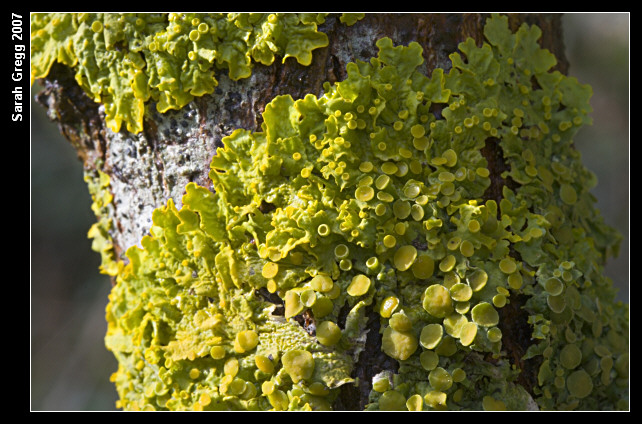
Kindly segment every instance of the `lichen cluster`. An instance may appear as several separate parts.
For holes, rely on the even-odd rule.
[[[217,409],[284,410],[329,409],[345,384],[372,385],[368,410],[628,409],[628,308],[614,299],[614,290],[602,271],[604,260],[617,249],[618,235],[604,224],[589,192],[596,179],[582,165],[572,139],[589,120],[591,88],[554,70],[555,56],[539,47],[540,29],[525,24],[513,35],[505,17],[493,16],[484,29],[486,42],[479,47],[469,38],[451,55],[452,69],[422,73],[422,48],[416,43],[396,47],[388,37],[378,41],[379,54],[368,62],[349,63],[345,81],[325,85],[322,97],[308,95],[299,101],[282,95],[266,106],[260,133],[239,129],[225,138],[210,166],[214,192],[193,183],[187,184],[180,211],[172,202],[154,211],[150,235],[127,251],[128,264],[121,264],[107,310],[107,345],[120,364],[113,376],[123,409]],[[521,368],[506,352],[502,330],[518,323],[501,321],[512,301],[524,306],[531,344],[522,360],[538,364],[537,383],[528,391],[517,382]],[[365,344],[369,309],[379,315],[381,350],[399,363],[398,369],[377,374],[372,381],[356,381],[352,375]],[[488,152],[498,152],[506,171],[491,183]],[[498,199],[488,193],[501,185]]]
[[[106,124],[116,133],[124,122],[128,131],[135,133],[142,131],[145,106],[152,99],[161,113],[171,109],[179,109],[191,102],[195,97],[213,93],[217,83],[215,72],[219,69],[227,69],[230,79],[235,80],[250,77],[253,62],[268,65],[273,63],[277,55],[283,58],[294,57],[300,64],[309,65],[312,50],[327,45],[327,35],[317,31],[317,24],[323,23],[327,14],[305,13],[300,14],[234,13],[205,14],[201,13],[35,13],[31,15],[31,82],[48,74],[52,64],[56,61],[76,69],[76,81],[91,98],[105,105]],[[349,26],[360,17],[346,13],[340,20]]]
[[[116,276],[123,263],[118,260],[114,250],[113,241],[110,234],[113,222],[109,217],[112,214],[110,210],[113,199],[113,194],[109,191],[110,183],[109,175],[98,169],[94,171],[85,170],[84,179],[88,186],[89,192],[92,198],[92,203],[91,208],[98,220],[97,222],[92,225],[88,232],[88,238],[92,239],[92,249],[101,255],[101,264],[99,268],[101,273],[112,276]]]

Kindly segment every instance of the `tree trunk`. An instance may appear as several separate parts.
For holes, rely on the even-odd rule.
[[[124,252],[131,246],[138,245],[150,229],[153,210],[165,205],[172,198],[179,210],[186,185],[190,182],[214,190],[208,175],[216,149],[223,146],[221,140],[237,128],[260,132],[266,105],[277,95],[289,94],[295,99],[301,99],[307,94],[322,95],[324,82],[333,83],[345,80],[347,63],[369,60],[377,55],[376,41],[384,37],[391,38],[395,46],[418,42],[423,49],[423,73],[429,77],[436,67],[448,71],[451,66],[449,55],[470,36],[478,46],[484,41],[483,29],[489,15],[485,14],[368,14],[353,26],[341,24],[338,16],[330,15],[317,29],[327,35],[329,42],[327,47],[314,50],[311,65],[304,66],[291,59],[269,65],[254,64],[250,78],[231,81],[224,70],[217,73],[218,86],[213,94],[198,97],[181,109],[158,113],[152,101],[146,107],[142,132],[133,134],[123,129],[116,133],[106,127],[104,107],[89,98],[78,85],[70,68],[56,63],[42,82],[44,88],[36,100],[46,108],[49,118],[57,122],[61,132],[75,147],[88,175],[101,171],[109,176],[109,190],[113,195],[112,207],[105,209],[113,225],[109,231],[116,258],[127,261]],[[382,351],[379,314],[371,306],[367,310],[369,331],[364,349],[354,367],[352,377],[358,379],[359,385],[344,385],[332,405],[335,409],[362,410],[369,402],[372,378],[381,371],[398,369],[398,363]],[[542,357],[523,359],[532,340],[528,313],[523,309],[528,296],[518,295],[500,311],[503,350],[520,372],[518,382],[534,399]],[[560,14],[510,14],[508,20],[513,32],[524,22],[542,29],[541,46],[557,56],[556,69],[566,74],[568,66],[564,54]],[[504,186],[514,189],[519,184],[502,174],[508,171],[498,142],[489,139],[481,153],[487,159],[491,182],[483,197],[500,203]]]
[[[345,78],[347,64],[356,60],[367,61],[376,55],[376,40],[388,36],[397,44],[405,45],[414,40],[423,47],[426,74],[439,67],[447,70],[450,66],[448,55],[456,50],[459,43],[471,36],[479,44],[483,39],[483,26],[489,14],[368,14],[358,25],[348,26],[340,24],[337,17],[330,17],[318,29],[328,35],[330,46],[316,50],[311,66],[303,66],[293,59],[267,66],[255,63],[252,75],[246,79],[231,81],[222,71],[217,77],[219,84],[214,94],[198,98],[181,110],[158,113],[154,105],[148,105],[143,133],[111,132],[104,124],[104,111],[83,92],[76,82],[71,69],[56,63],[48,76],[42,81],[44,88],[36,100],[47,109],[49,118],[58,123],[61,132],[74,146],[86,170],[99,169],[109,175],[115,208],[113,218],[116,224],[111,234],[118,257],[129,247],[136,244],[149,230],[152,210],[165,204],[170,197],[180,206],[184,187],[190,181],[211,188],[208,175],[210,162],[223,137],[238,127],[252,131],[260,130],[265,105],[277,95],[289,94],[295,99],[303,98],[306,94],[322,95],[324,81],[334,83]],[[567,67],[561,33],[561,14],[511,14],[510,23],[513,31],[524,22],[542,27],[542,47],[550,50],[558,59],[557,68],[565,74]],[[501,197],[501,181],[495,181],[488,198]],[[501,164],[495,164],[497,171],[490,174],[496,177],[504,170]]]

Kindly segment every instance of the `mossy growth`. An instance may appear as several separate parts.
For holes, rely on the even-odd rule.
[[[128,131],[135,133],[142,131],[146,104],[153,99],[159,112],[182,108],[198,96],[213,93],[218,83],[214,75],[218,69],[227,69],[230,79],[235,80],[250,77],[253,63],[272,64],[277,55],[285,59],[292,57],[305,66],[310,64],[313,50],[327,45],[328,41],[326,34],[317,31],[317,25],[325,21],[327,13],[211,13],[32,13],[31,18],[31,82],[48,74],[53,63],[59,62],[75,69],[77,82],[91,98],[105,106],[106,125],[117,133],[124,122]],[[339,20],[347,25],[353,25],[364,14],[343,14]]]
[[[413,410],[628,409],[628,307],[614,300],[615,291],[601,268],[608,255],[617,251],[618,235],[603,223],[589,191],[596,179],[583,167],[572,139],[589,120],[591,88],[554,70],[555,56],[539,47],[540,29],[525,24],[512,34],[505,17],[493,16],[484,27],[485,42],[479,47],[470,39],[460,44],[449,72],[435,68],[429,77],[421,73],[422,49],[417,43],[396,47],[388,37],[378,41],[379,54],[369,62],[348,63],[346,80],[325,87],[323,96],[278,97],[266,106],[260,133],[239,129],[227,136],[210,165],[214,192],[193,183],[187,184],[180,211],[172,202],[154,211],[150,235],[126,252],[128,263],[120,265],[107,309],[107,346],[118,358],[119,368],[113,376],[123,409],[193,409],[308,410],[330,409],[343,384],[372,384],[368,410]],[[502,321],[502,309],[517,301],[525,302],[532,342],[524,357],[540,364],[536,383],[528,393],[517,381],[520,370],[502,344],[512,323]],[[382,350],[400,363],[397,371],[377,374],[372,382],[354,381],[353,371],[365,344],[366,308],[380,314]],[[500,202],[484,197],[490,185],[488,163],[481,150],[490,142],[501,152],[507,170],[501,177],[515,183],[504,187]]]

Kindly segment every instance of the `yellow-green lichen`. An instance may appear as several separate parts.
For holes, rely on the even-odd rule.
[[[285,60],[291,56],[304,65],[310,65],[312,50],[328,45],[327,35],[317,31],[317,25],[323,22],[327,14],[261,13],[169,13],[33,13],[31,19],[31,82],[48,74],[53,62],[59,62],[75,69],[77,82],[91,98],[105,105],[107,126],[117,133],[124,123],[128,131],[136,133],[142,131],[143,117],[147,102],[153,99],[159,112],[182,108],[196,97],[213,93],[218,83],[214,75],[218,69],[227,69],[231,80],[250,77],[253,62],[270,66],[278,55]],[[341,20],[350,26],[361,16],[343,16]]]
[[[314,370],[314,358],[310,352],[303,350],[289,350],[282,356],[282,361],[284,369],[291,378],[293,383],[297,383],[302,380],[307,380],[312,377]]]
[[[99,170],[91,172],[87,171],[84,178],[88,186],[89,191],[93,201],[91,207],[98,221],[92,225],[88,232],[87,236],[92,239],[92,250],[101,254],[101,259],[100,272],[107,275],[116,276],[119,271],[119,262],[116,257],[110,232],[112,225],[109,208],[113,200],[113,196],[109,189],[110,183],[109,175]]]
[[[347,65],[347,79],[334,85],[326,84],[324,96],[278,97],[266,106],[260,133],[240,129],[225,138],[210,166],[214,192],[189,183],[179,212],[172,202],[154,212],[151,233],[127,252],[129,263],[121,268],[107,308],[108,331],[106,342],[120,363],[113,377],[124,409],[328,409],[344,384],[353,384],[354,361],[363,349],[367,306],[379,313],[381,350],[399,363],[398,370],[378,374],[371,383],[369,410],[487,409],[625,409],[628,395],[628,308],[616,302],[610,282],[602,275],[602,263],[617,247],[617,235],[602,223],[588,191],[593,178],[582,166],[571,141],[581,124],[588,123],[590,88],[549,68],[556,64],[553,55],[538,46],[539,28],[524,25],[513,35],[505,17],[493,16],[485,27],[486,42],[479,46],[467,39],[452,56],[452,70],[435,69],[429,78],[418,70],[423,61],[420,45],[395,46],[389,38],[378,40],[378,57]],[[502,310],[516,303],[527,315],[533,341],[523,358],[542,361],[530,394],[516,382],[520,371],[502,344],[515,322],[504,322]],[[490,139],[496,142],[508,169],[501,177],[517,183],[504,186],[499,202],[485,198],[490,172],[482,150]],[[308,321],[318,324],[315,334]]]

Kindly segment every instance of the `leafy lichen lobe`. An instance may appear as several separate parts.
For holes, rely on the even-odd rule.
[[[203,13],[35,13],[31,15],[31,82],[47,75],[54,61],[75,68],[77,82],[92,99],[105,105],[106,125],[117,133],[124,123],[128,131],[135,133],[142,131],[146,104],[153,100],[159,113],[184,107],[196,97],[213,93],[218,83],[214,74],[220,69],[226,69],[230,78],[234,81],[251,76],[253,63],[268,65],[273,63],[277,55],[285,59],[292,57],[305,66],[310,64],[313,50],[327,45],[327,35],[317,31],[317,25],[323,22],[327,14]],[[346,25],[352,25],[359,16],[346,17]]]
[[[349,63],[346,80],[325,87],[324,96],[276,97],[264,110],[262,132],[239,129],[227,136],[210,165],[214,192],[190,182],[178,210],[172,202],[154,211],[150,235],[127,251],[128,265],[121,264],[107,310],[107,345],[120,362],[113,376],[123,409],[227,409],[274,410],[330,409],[345,384],[370,384],[373,388],[366,409],[452,410],[479,409],[614,409],[628,409],[628,309],[614,300],[614,291],[602,272],[602,264],[617,247],[618,236],[603,223],[589,192],[595,179],[583,166],[571,143],[578,130],[589,122],[591,88],[553,70],[555,56],[538,46],[539,28],[525,25],[512,34],[504,17],[494,16],[487,22],[481,47],[467,39],[451,57],[452,70],[434,69],[429,77],[421,73],[422,49],[417,43],[396,47],[388,37],[378,41],[379,54],[369,62]],[[537,382],[527,390],[517,382],[520,371],[502,344],[502,309],[523,298],[531,341],[523,359],[539,358]],[[380,314],[382,350],[400,363],[397,372],[373,382],[354,381],[353,370],[365,343],[366,307]],[[506,164],[505,181],[499,200],[487,198],[490,172],[484,150],[488,142],[496,143]],[[198,44],[201,21],[182,22],[176,34]],[[173,108],[209,90],[203,89],[179,100],[155,94]],[[100,33],[96,19],[76,19],[90,31]],[[73,66],[70,49],[57,51],[58,60]],[[230,73],[242,77],[244,70],[230,66]],[[168,43],[175,37],[165,22]]]

